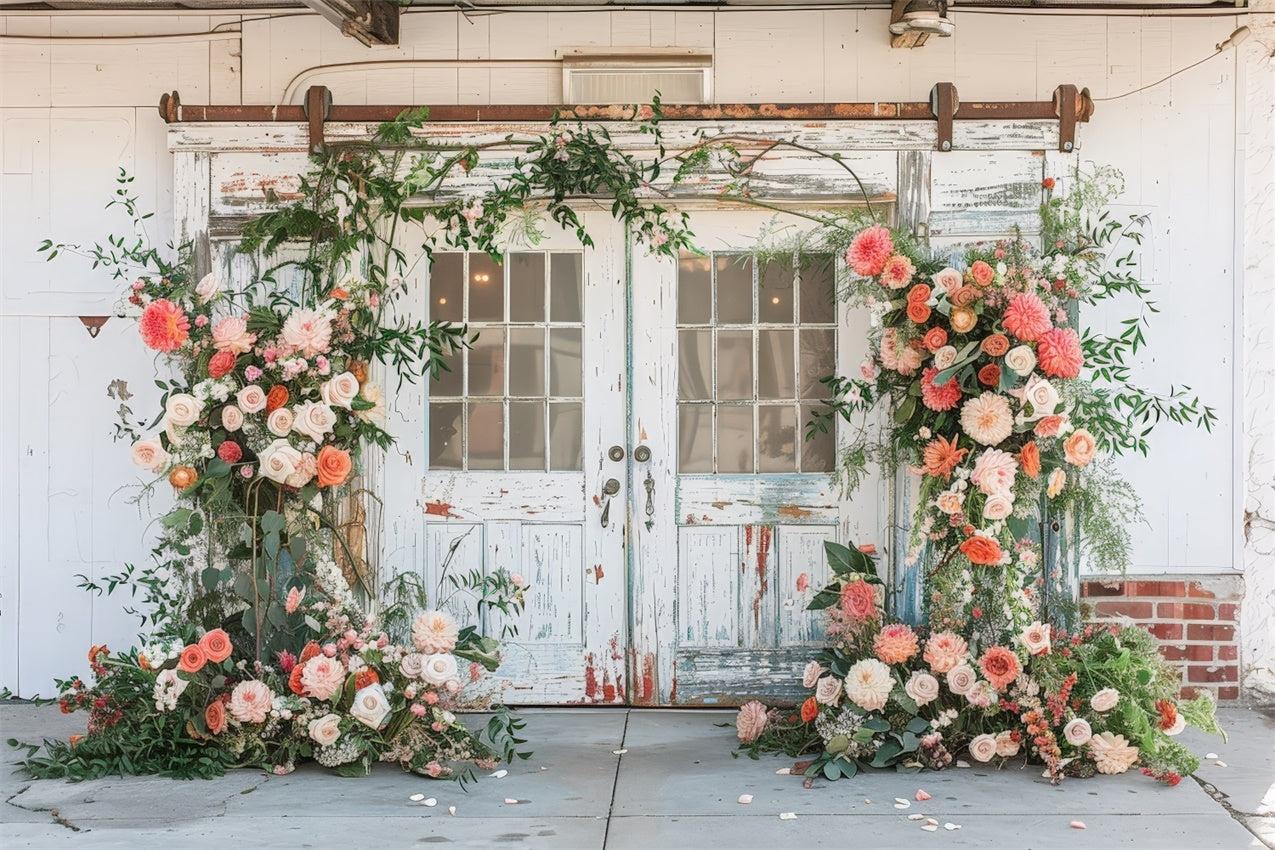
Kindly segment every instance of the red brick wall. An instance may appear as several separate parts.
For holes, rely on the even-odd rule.
[[[1238,650],[1239,605],[1242,594],[1242,582],[1238,576],[1173,576],[1148,577],[1127,576],[1112,580],[1091,579],[1082,582],[1082,601],[1087,621],[1095,623],[1108,623],[1128,618],[1145,627],[1161,640],[1161,654],[1182,671],[1183,694],[1191,696],[1208,689],[1220,700],[1234,700],[1240,697]]]

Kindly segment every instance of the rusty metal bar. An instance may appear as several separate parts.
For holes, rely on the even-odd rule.
[[[1083,104],[1082,97],[1074,85],[1066,84],[1060,86],[1055,90],[1053,102],[1059,121],[1059,152],[1068,153],[1074,149],[1077,120],[1084,120],[1079,117],[1092,110]]]
[[[953,142],[953,123],[959,107],[959,98],[954,84],[947,82],[939,82],[933,88],[931,94],[931,110],[937,121],[937,132],[936,149],[940,151],[951,151]]]

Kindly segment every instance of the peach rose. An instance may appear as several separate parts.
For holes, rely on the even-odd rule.
[[[169,481],[172,486],[179,490],[183,490],[194,485],[197,481],[199,476],[197,472],[194,468],[187,466],[178,466],[169,473]]]
[[[952,304],[957,307],[966,308],[973,304],[978,297],[978,292],[974,287],[962,285],[956,292],[952,294],[950,299]]]
[[[270,413],[267,418],[267,427],[269,431],[277,437],[286,437],[292,430],[294,423],[294,417],[292,412],[287,408],[281,407]]]
[[[953,330],[959,333],[967,333],[973,329],[977,323],[977,316],[973,310],[963,307],[954,307],[949,318]]]
[[[948,339],[946,331],[940,327],[930,328],[923,338],[923,343],[927,350],[934,353],[946,346]]]
[[[229,635],[223,629],[217,628],[206,633],[199,639],[199,646],[205,653],[209,661],[216,663],[220,663],[225,660],[231,655],[233,648]]]
[[[322,442],[325,435],[333,431],[336,423],[336,417],[332,408],[324,402],[309,401],[296,406],[294,414],[293,430],[318,442]]]
[[[1020,345],[1009,350],[1005,355],[1005,365],[1019,376],[1024,377],[1030,374],[1034,369],[1037,362],[1035,354],[1028,345]]]
[[[984,261],[980,260],[972,264],[970,268],[970,273],[975,282],[980,286],[985,287],[991,283],[994,278],[994,271],[990,265]]]
[[[330,445],[322,447],[317,457],[318,487],[337,486],[343,484],[349,476],[352,469],[352,463],[348,452]]]
[[[1032,656],[1049,654],[1051,647],[1051,624],[1044,624],[1039,621],[1035,621],[1024,629],[1020,636],[1024,647]]]
[[[979,659],[979,665],[984,675],[992,686],[998,690],[1003,690],[1016,680],[1021,672],[1021,665],[1015,653],[1005,647],[993,646],[986,651]]]
[[[1118,704],[1120,697],[1119,692],[1113,688],[1107,687],[1096,692],[1090,700],[1091,707],[1096,711],[1100,713],[1104,713],[1111,710]]]
[[[257,413],[265,409],[267,401],[265,391],[257,385],[248,385],[237,392],[236,399],[240,408],[246,413]]]
[[[1010,732],[1002,732],[996,735],[997,755],[1008,758],[1017,755],[1020,749],[1020,745],[1019,741],[1015,739],[1014,734]]]
[[[953,491],[945,491],[936,499],[936,506],[944,513],[950,515],[960,512],[963,508],[963,497],[961,493]]]
[[[360,383],[353,373],[346,371],[326,381],[320,388],[321,399],[330,406],[351,409],[353,400],[357,397],[360,387]]]
[[[341,734],[340,725],[340,717],[336,714],[331,713],[310,721],[307,730],[310,738],[318,745],[322,747],[330,746],[338,740]]]
[[[964,696],[973,688],[977,680],[977,674],[968,664],[961,662],[947,671],[946,678],[949,690],[956,695]]]
[[[1087,466],[1094,458],[1096,451],[1096,441],[1092,434],[1083,428],[1079,428],[1070,435],[1064,443],[1065,460],[1075,466],[1082,467]]]
[[[203,649],[196,644],[192,644],[185,647],[180,654],[178,666],[178,670],[188,673],[195,673],[202,669],[207,662],[207,657]]]
[[[1092,739],[1092,730],[1089,723],[1084,718],[1076,718],[1067,723],[1064,729],[1064,736],[1068,743],[1078,747],[1086,744]]]
[[[984,504],[983,515],[986,520],[996,521],[1004,519],[1011,515],[1013,508],[1012,500],[1003,494],[999,493],[990,496]]]
[[[842,681],[834,676],[829,676],[820,679],[817,684],[815,698],[818,703],[831,706],[836,706],[840,700],[842,689]]]
[[[959,545],[959,550],[974,564],[989,566],[999,564],[1003,553],[999,543],[994,539],[981,535],[974,535]]]
[[[213,735],[219,735],[226,729],[226,718],[225,705],[218,699],[214,699],[208,706],[205,711],[205,722],[208,729]]]
[[[752,700],[742,705],[736,717],[737,738],[741,743],[749,744],[757,740],[764,730],[768,719],[766,706],[758,701]]]
[[[1049,415],[1043,417],[1038,421],[1033,429],[1034,436],[1045,438],[1056,436],[1060,434],[1066,422],[1066,417],[1059,415]]]
[[[391,710],[382,685],[378,683],[373,683],[357,691],[350,712],[352,717],[372,729],[379,729],[385,718],[389,715]]]
[[[954,346],[948,345],[944,345],[934,352],[933,366],[940,371],[948,368],[954,363],[958,354],[957,350]]]
[[[904,689],[908,696],[912,698],[918,706],[923,706],[939,697],[939,683],[933,675],[922,671],[915,671],[905,685]]]
[[[222,407],[221,414],[222,426],[229,432],[233,433],[241,429],[244,421],[243,411],[234,404]]]
[[[163,449],[161,441],[158,437],[152,437],[137,441],[133,446],[131,452],[132,463],[146,470],[154,473],[160,471],[168,464],[170,457],[167,451]]]
[[[210,272],[203,277],[196,285],[195,290],[196,294],[202,302],[207,302],[216,296],[222,289],[220,282],[216,279],[215,274]]]
[[[935,285],[942,288],[947,294],[949,298],[963,285],[963,279],[961,273],[954,268],[948,267],[931,276],[931,278]]]
[[[919,302],[910,302],[907,307],[906,312],[909,319],[914,323],[921,324],[929,320],[931,313],[931,309],[924,301]]]
[[[970,742],[969,747],[970,754],[973,759],[983,763],[990,762],[992,758],[997,755],[997,741],[995,737],[989,734],[984,733],[977,736]]]
[[[1055,498],[1061,493],[1066,483],[1066,473],[1060,468],[1054,470],[1050,475],[1047,484],[1047,496],[1050,498]]]

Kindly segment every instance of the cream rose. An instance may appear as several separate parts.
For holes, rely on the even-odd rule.
[[[963,696],[969,693],[977,680],[977,676],[974,670],[967,664],[962,662],[949,670],[946,674],[946,679],[949,690],[955,694]]]
[[[1114,708],[1119,703],[1120,695],[1116,689],[1108,687],[1100,690],[1094,694],[1090,701],[1091,706],[1096,712],[1104,713]]]
[[[984,519],[993,521],[1007,518],[1012,513],[1013,507],[1013,503],[1011,498],[1001,493],[998,493],[989,497],[984,505],[983,513]]]
[[[941,287],[949,297],[958,289],[963,285],[963,277],[959,271],[950,267],[946,267],[937,273],[932,275],[931,279],[936,287]]]
[[[1019,637],[1031,656],[1047,654],[1051,651],[1051,625],[1036,621],[1025,628]]]
[[[1065,725],[1063,732],[1065,739],[1074,746],[1082,746],[1089,742],[1092,737],[1092,730],[1089,723],[1084,718],[1075,718]]]
[[[167,426],[176,428],[192,426],[198,419],[204,407],[204,403],[193,396],[185,393],[174,393],[168,397],[165,408],[165,422]]]
[[[1002,732],[996,735],[996,755],[1008,758],[1017,755],[1020,749],[1020,745],[1019,741],[1015,740],[1011,732]]]
[[[970,743],[969,748],[971,757],[977,761],[985,763],[988,762],[997,755],[997,738],[987,733],[976,736]]]
[[[139,467],[151,472],[161,472],[171,459],[158,437],[151,437],[139,441],[134,444],[131,451],[132,462]]]
[[[330,379],[321,386],[320,393],[322,400],[330,406],[351,409],[353,400],[357,397],[360,389],[359,380],[349,371],[340,374]]]
[[[340,723],[341,718],[337,714],[331,713],[310,721],[308,725],[308,735],[318,746],[330,746],[338,740],[341,734]]]
[[[817,661],[810,661],[803,672],[803,686],[807,688],[814,688],[817,684],[822,676],[827,671]]]
[[[1037,363],[1036,355],[1028,345],[1020,345],[1009,350],[1006,354],[1004,360],[1006,367],[1022,378],[1031,374]]]
[[[314,455],[308,452],[302,454],[295,466],[294,472],[283,482],[286,486],[299,489],[309,483],[315,476],[317,472],[317,463]]]
[[[260,453],[258,457],[261,474],[267,478],[280,484],[284,484],[288,477],[295,473],[302,457],[301,452],[290,445],[286,439],[281,438],[275,440]]]
[[[349,711],[352,717],[374,730],[379,728],[391,710],[385,693],[380,683],[374,683],[358,690],[355,694],[353,703]]]
[[[939,681],[932,675],[922,671],[917,671],[912,674],[904,687],[905,693],[915,701],[918,706],[923,706],[939,697]]]
[[[317,443],[322,443],[324,435],[332,431],[336,422],[335,414],[330,406],[322,402],[309,401],[297,406],[294,411],[293,430],[312,439]]]
[[[422,676],[426,682],[436,686],[445,685],[448,680],[456,678],[458,670],[456,658],[449,653],[437,653],[424,656],[422,663]]]
[[[277,437],[285,437],[292,431],[294,423],[294,416],[290,409],[281,407],[270,413],[267,419],[267,427],[269,431]]]
[[[210,272],[203,277],[196,285],[195,292],[202,302],[207,302],[216,296],[221,290],[220,282],[216,278],[214,274]]]
[[[960,512],[963,508],[964,497],[961,493],[953,491],[945,491],[939,495],[936,501],[936,506],[944,513],[950,515]]]
[[[1047,489],[1047,496],[1050,498],[1055,498],[1061,493],[1066,483],[1066,474],[1060,467],[1051,473],[1048,480]]]
[[[950,367],[955,361],[958,353],[955,347],[950,345],[946,345],[939,348],[934,355],[933,364],[940,372]]]
[[[1093,459],[1096,453],[1096,441],[1092,434],[1083,428],[1078,428],[1064,441],[1064,452],[1066,461],[1074,466],[1083,467],[1088,465]]]
[[[236,432],[242,428],[244,421],[244,416],[242,410],[234,404],[222,407],[221,414],[221,418],[222,426],[229,432]]]
[[[1059,394],[1052,384],[1046,379],[1036,374],[1032,374],[1023,390],[1023,403],[1032,407],[1032,414],[1028,417],[1024,417],[1023,421],[1030,421],[1054,414],[1060,402]]]
[[[409,679],[417,679],[421,678],[423,671],[424,656],[421,653],[406,653],[400,661],[399,668],[402,675]]]
[[[839,702],[842,690],[842,681],[834,676],[828,676],[820,679],[817,684],[815,698],[818,703],[834,707]]]
[[[267,402],[266,392],[260,387],[256,385],[247,385],[236,394],[236,399],[240,408],[246,413],[257,413],[265,409]]]

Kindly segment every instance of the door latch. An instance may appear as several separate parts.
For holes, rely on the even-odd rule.
[[[601,526],[604,528],[608,527],[609,521],[609,512],[612,499],[620,491],[620,482],[615,478],[610,478],[605,483],[602,490],[603,506],[601,517]]]

